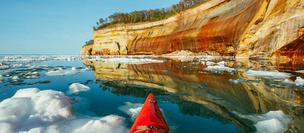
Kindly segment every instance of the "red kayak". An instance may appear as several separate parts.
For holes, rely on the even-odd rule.
[[[142,108],[133,125],[129,133],[170,133],[170,131],[169,127],[166,122],[158,106],[157,102],[154,98],[153,94],[151,93],[150,93],[147,98]]]

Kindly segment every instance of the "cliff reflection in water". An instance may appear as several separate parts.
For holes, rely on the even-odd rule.
[[[265,61],[253,61],[245,63],[230,61],[226,61],[226,65],[237,70],[233,72],[223,72],[217,73],[204,70],[207,66],[203,63],[194,61],[188,62],[182,62],[177,60],[165,59],[166,61],[162,63],[134,64],[128,64],[109,62],[84,60],[85,64],[94,67],[96,78],[99,81],[101,88],[109,90],[113,93],[120,95],[126,95],[138,97],[145,97],[148,91],[152,91],[162,99],[178,105],[182,113],[208,118],[210,117],[219,121],[226,122],[231,122],[238,127],[244,132],[251,132],[255,130],[254,124],[236,114],[250,115],[257,114],[264,114],[271,111],[281,110],[292,119],[288,128],[288,132],[304,132],[303,98],[303,89],[292,86],[288,86],[281,85],[281,81],[270,79],[251,77],[245,74],[248,69],[263,70],[275,70],[292,72],[304,65],[290,67],[285,67],[286,64],[281,64]]]

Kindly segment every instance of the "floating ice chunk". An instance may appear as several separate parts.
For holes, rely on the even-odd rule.
[[[19,77],[17,76],[13,76],[11,79],[15,81],[19,79]]]
[[[281,83],[289,85],[293,85],[294,83],[294,82],[288,79],[286,79]]]
[[[0,70],[3,70],[11,68],[9,67],[11,66],[7,65],[0,64]]]
[[[61,68],[60,68],[57,70],[51,70],[47,72],[46,73],[47,76],[62,76],[69,75],[73,75],[77,74],[81,72],[81,70],[78,70],[74,67],[73,67],[69,70],[64,70]]]
[[[299,71],[295,71],[298,73],[304,73],[304,70],[297,70]]]
[[[296,86],[304,86],[304,79],[300,78],[302,77],[297,77],[297,79],[295,81]]]
[[[35,79],[40,77],[38,76],[40,76],[38,72],[28,72],[24,74],[24,77],[28,79]]]
[[[127,131],[127,129],[123,126],[124,120],[124,118],[117,116],[113,115],[109,115],[99,119],[93,120],[78,120],[72,121],[70,128],[71,127],[75,129],[70,130],[70,132],[75,133],[97,133],[95,132],[104,133],[126,133]],[[84,121],[85,121],[85,123],[81,122]]]
[[[238,84],[244,82],[246,81],[243,79],[234,79],[236,80],[233,79],[229,79],[229,82],[236,84]]]
[[[291,119],[281,111],[270,111],[270,112],[260,115],[246,115],[238,114],[240,117],[248,119],[254,122],[255,124],[256,129],[258,133],[284,133],[288,128],[288,126],[291,121]]]
[[[59,120],[62,118],[67,118],[71,116],[71,105],[68,97],[64,96],[64,94],[59,92],[53,91],[41,91],[34,89],[27,89],[18,91],[14,96],[5,100],[0,103],[0,128],[2,129],[5,125],[9,127],[9,130],[13,131],[26,128],[25,126],[29,126],[33,123],[40,123]]]
[[[36,88],[26,88],[28,89],[23,89],[19,90],[14,94],[13,98],[23,98],[36,96],[34,95],[37,94],[40,90]]]
[[[285,79],[291,77],[291,74],[283,72],[273,71],[262,71],[252,70],[248,70],[246,73],[248,76],[257,77],[271,78],[278,79]]]
[[[203,69],[209,71],[216,73],[228,72],[230,73],[236,71],[234,68],[227,67],[225,66],[225,62],[223,61],[216,63],[207,61],[209,62],[206,63],[207,67],[208,68]]]
[[[70,85],[69,88],[71,93],[78,93],[83,91],[87,91],[90,90],[90,87],[87,86],[79,83],[74,83]]]
[[[207,66],[211,66],[216,64],[216,63],[209,61],[207,61],[206,64]]]
[[[257,133],[281,133],[285,132],[286,128],[286,126],[285,128],[282,122],[281,122],[277,119],[269,119],[271,120],[266,120],[256,123],[255,125],[257,129]]]
[[[12,67],[14,68],[18,68],[23,66],[23,64],[13,64]]]
[[[47,76],[60,76],[64,75],[65,71],[61,68],[57,69],[59,70],[51,70],[46,73]]]
[[[236,71],[234,68],[232,68],[224,66],[217,65],[215,66],[207,66],[207,68],[203,69],[209,71],[216,73],[229,72],[230,73]]]
[[[0,81],[4,80],[4,78],[1,74],[0,77]]]
[[[141,109],[143,105],[144,104],[138,103],[136,103],[126,102],[125,105],[119,107],[119,111],[120,110],[127,114],[131,117],[132,120],[136,120],[135,119],[141,110]]]
[[[221,62],[216,63],[220,66],[225,66],[225,61],[221,61]]]
[[[13,97],[3,100],[0,104],[0,126],[1,132],[10,133],[34,133],[39,132],[50,133],[84,133],[82,132],[91,133],[99,132],[116,133],[123,133],[127,131],[124,125],[124,118],[119,116],[111,115],[99,118],[94,118],[90,117],[82,118],[72,117],[71,103],[70,99],[60,92],[48,90],[42,91],[38,89],[33,88],[31,89],[25,89],[17,91]]]

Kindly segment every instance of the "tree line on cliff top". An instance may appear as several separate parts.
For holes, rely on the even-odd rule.
[[[121,23],[130,23],[147,22],[156,21],[160,20],[165,19],[187,9],[194,7],[207,1],[208,0],[182,0],[178,3],[173,5],[169,8],[155,9],[151,10],[147,10],[135,11],[128,13],[115,13],[111,15],[106,18],[100,18],[99,20],[93,28],[94,31],[108,26],[111,25]]]

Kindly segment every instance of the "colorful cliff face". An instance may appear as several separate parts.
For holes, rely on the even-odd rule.
[[[253,58],[269,58],[277,51],[281,48],[290,44],[301,36],[300,33],[302,27],[304,27],[304,2],[300,0],[215,0],[211,0],[194,8],[190,9],[164,20],[153,22],[130,24],[122,24],[114,25],[95,31],[93,36],[94,42],[91,55],[105,55],[162,54],[183,50],[188,50],[194,52],[205,52],[214,53],[222,55],[234,55],[238,57]]]

